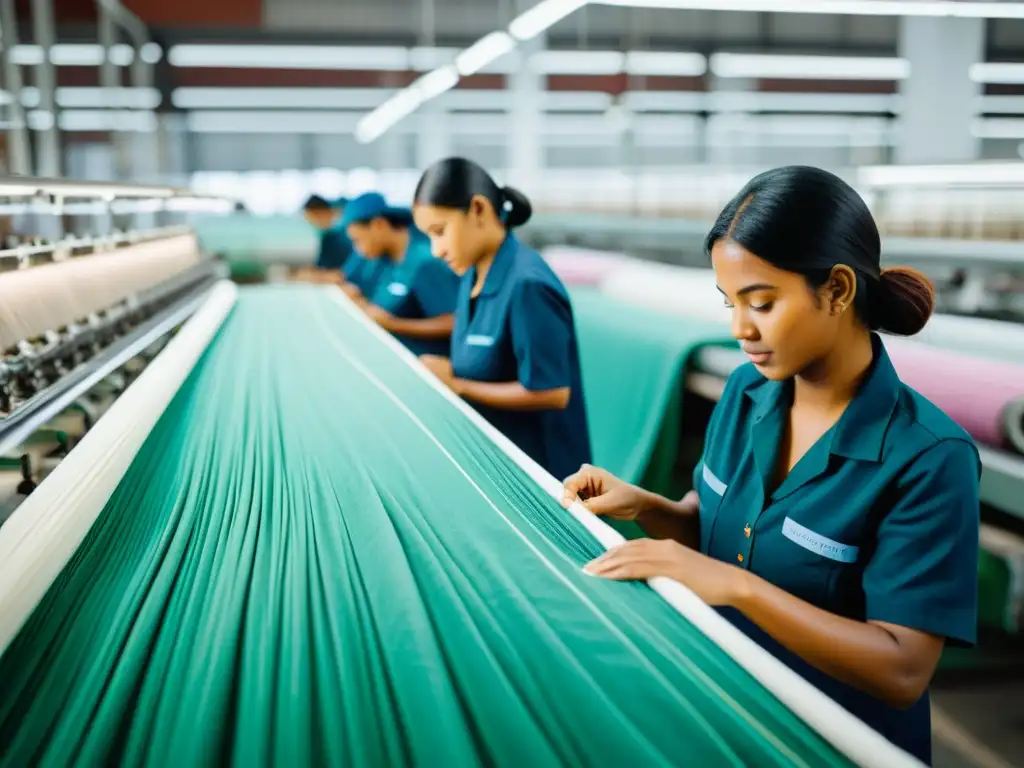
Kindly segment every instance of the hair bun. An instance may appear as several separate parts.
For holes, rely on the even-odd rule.
[[[501,203],[501,210],[497,212],[506,225],[510,229],[523,225],[529,220],[532,214],[532,205],[526,196],[515,188],[508,186],[500,187]]]
[[[933,282],[919,270],[903,266],[881,269],[879,277],[879,294],[872,303],[875,309],[870,320],[871,328],[899,335],[910,336],[922,331],[933,313],[935,304],[935,294]]]

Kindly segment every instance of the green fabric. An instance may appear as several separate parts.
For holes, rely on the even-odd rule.
[[[305,261],[311,265],[319,247],[319,237],[315,229],[307,223],[298,211],[293,215],[257,216],[245,214],[219,215],[200,218],[195,222],[195,230],[201,246],[206,251],[223,255],[228,262],[254,262],[266,264],[273,262],[299,263]]]
[[[477,766],[704,765],[846,766],[848,762],[645,585],[608,583],[583,574],[579,566],[600,550],[590,536],[462,414],[322,290],[292,287],[246,288],[230,318],[159,422],[71,562],[0,660],[0,766],[407,765]]]
[[[612,300],[595,290],[579,288],[571,292],[579,343],[584,389],[586,396],[594,463],[621,478],[667,496],[680,498],[689,488],[688,472],[680,472],[677,465],[682,423],[683,377],[695,351],[708,344],[734,346],[727,327],[717,323],[670,317]],[[631,538],[642,535],[637,524],[612,522],[623,535]]]

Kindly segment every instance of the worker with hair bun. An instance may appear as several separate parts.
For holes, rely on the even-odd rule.
[[[500,187],[482,167],[464,158],[447,158],[428,168],[419,181],[414,196],[413,211],[416,224],[430,239],[434,256],[444,260],[461,277],[450,356],[428,356],[423,359],[428,368],[543,468],[560,479],[590,459],[591,451],[574,318],[569,296],[560,280],[536,251],[524,245],[511,231],[529,220],[532,210],[528,199],[512,187]]]
[[[372,265],[384,264],[383,272],[378,272],[371,290],[348,293],[374,321],[401,341],[414,354],[445,354],[449,348],[459,279],[446,264],[431,257],[429,242],[413,225],[410,209],[390,206],[380,193],[369,192],[354,199],[347,204],[342,224],[358,254]]]
[[[934,307],[933,286],[920,272],[906,268],[881,269],[879,231],[861,196],[840,178],[816,168],[794,166],[772,170],[755,177],[723,210],[705,240],[720,292],[732,313],[732,333],[751,360],[731,374],[707,430],[703,456],[693,474],[693,489],[678,503],[641,490],[588,465],[566,480],[564,504],[579,500],[595,514],[638,522],[651,538],[627,542],[586,565],[587,572],[615,581],[671,577],[717,608],[739,628],[879,733],[927,764],[931,759],[929,684],[945,645],[970,646],[976,641],[980,457],[971,437],[941,410],[900,381],[878,332],[911,336],[923,329]]]

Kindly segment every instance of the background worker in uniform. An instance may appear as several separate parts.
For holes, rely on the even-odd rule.
[[[600,469],[585,467],[565,482],[566,504],[578,498],[595,514],[636,521],[653,538],[630,541],[588,564],[589,573],[617,581],[667,576],[682,583],[853,714],[927,764],[931,755],[929,684],[945,644],[971,645],[976,636],[979,529],[979,454],[970,436],[942,411],[900,381],[876,330],[910,336],[924,328],[934,305],[933,287],[921,273],[905,268],[880,269],[880,233],[860,195],[836,176],[811,167],[786,167],[756,176],[723,210],[706,240],[720,291],[732,312],[732,332],[752,360],[732,373],[708,427],[703,457],[694,474],[694,490],[677,503],[625,484]]]
[[[577,342],[570,299],[562,283],[537,252],[521,243],[510,231],[526,222],[532,213],[529,201],[517,189],[499,187],[481,166],[463,158],[448,158],[427,169],[416,188],[413,207],[416,224],[430,239],[433,253],[461,276],[450,355],[424,358],[427,367],[546,470],[560,478],[590,459],[591,452]]]
[[[431,256],[429,241],[413,227],[411,211],[389,206],[382,195],[372,192],[354,199],[347,206],[343,222],[347,234],[359,255],[373,264],[380,264],[385,268],[372,290],[354,298],[373,320],[394,335],[415,354],[444,354],[448,351],[454,319],[455,301],[459,280],[447,265]]]
[[[319,247],[313,268],[306,267],[296,270],[296,278],[312,282],[323,282],[329,280],[329,273],[340,270],[353,251],[352,245],[344,231],[340,226],[346,201],[342,198],[332,202],[319,195],[313,195],[308,198],[303,207],[303,218],[318,231],[319,239]]]

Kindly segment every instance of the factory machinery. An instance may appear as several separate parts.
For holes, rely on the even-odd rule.
[[[787,669],[678,583],[663,579],[623,585],[589,577],[580,566],[624,537],[580,506],[561,508],[561,485],[431,377],[404,348],[365,318],[338,290],[282,285],[236,288],[198,251],[190,234],[175,232],[60,257],[1,274],[4,345],[3,455],[18,458],[19,503],[0,530],[0,765],[645,765],[910,766],[918,763]],[[635,442],[599,428],[597,440],[626,476],[650,471],[659,408],[618,408],[618,428],[636,429]],[[648,358],[617,377],[615,387],[642,386]],[[30,447],[49,438],[57,447],[35,455]],[[618,395],[594,386],[598,403]]]

